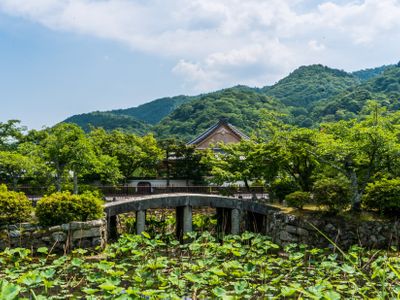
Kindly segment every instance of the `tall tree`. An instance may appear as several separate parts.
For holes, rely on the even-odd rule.
[[[400,145],[398,139],[399,134],[398,125],[392,124],[393,117],[384,116],[384,111],[375,103],[371,103],[369,106],[370,115],[362,121],[353,120],[322,124],[318,137],[319,141],[315,148],[309,152],[314,154],[318,160],[344,175],[345,175],[351,184],[351,198],[353,210],[359,210],[362,196],[368,183],[381,173],[385,173],[390,172],[390,168],[393,168],[400,163]]]
[[[102,129],[95,129],[90,135],[93,142],[95,144],[102,150],[103,154],[114,157],[118,160],[119,169],[126,183],[133,176],[139,176],[154,175],[157,173],[157,169],[163,157],[163,152],[152,135],[147,135],[143,137],[140,137],[134,134],[126,133],[119,131],[113,131],[109,133]]]
[[[94,165],[96,158],[92,146],[88,141],[83,130],[76,125],[73,124],[61,123],[48,130],[48,134],[41,144],[44,158],[55,171],[56,187],[59,192],[62,187],[63,179],[67,172],[72,172],[74,188],[74,193],[78,193],[78,176],[86,170]]]
[[[247,189],[250,190],[250,182],[256,180],[269,180],[275,176],[277,172],[277,170],[275,150],[272,144],[262,143],[257,142],[254,140],[242,140],[241,142],[234,144],[221,144],[220,146],[222,153],[216,153],[210,150],[204,159],[203,162],[210,165],[211,169],[212,181],[219,184],[226,182],[232,182],[243,181]]]
[[[21,140],[23,136],[23,132],[26,128],[19,125],[21,121],[17,120],[10,120],[4,123],[0,122],[0,150],[10,150],[14,149],[15,150],[17,146],[19,141]]]

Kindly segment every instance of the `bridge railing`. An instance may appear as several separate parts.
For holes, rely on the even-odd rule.
[[[244,196],[250,196],[253,194],[257,194],[258,197],[265,197],[267,193],[264,187],[251,187],[250,190],[244,187],[218,186],[164,186],[134,187],[120,186],[104,187],[99,187],[99,189],[105,197],[129,197],[156,194],[188,193],[205,194],[217,195],[230,196],[237,196],[235,197]]]
[[[267,197],[268,194],[265,188],[261,186],[251,187],[248,190],[246,187],[228,186],[156,186],[152,186],[140,186],[136,187],[132,186],[92,186],[90,189],[99,190],[102,195],[106,197],[137,197],[146,195],[159,194],[191,193],[230,196],[246,198],[251,198],[255,193],[258,198],[262,198]],[[14,190],[25,193],[30,199],[38,199],[49,193],[48,188],[42,187],[20,186]]]
[[[251,187],[248,190],[246,187],[226,186],[156,186],[140,186],[136,187],[132,186],[91,186],[90,189],[97,190],[106,198],[127,198],[138,197],[147,195],[170,194],[188,193],[213,195],[230,196],[239,198],[250,199],[255,195],[259,198],[268,198],[268,193],[265,187],[259,186]],[[38,200],[45,195],[50,193],[47,187],[20,186],[14,190],[25,193],[27,197],[33,200]]]

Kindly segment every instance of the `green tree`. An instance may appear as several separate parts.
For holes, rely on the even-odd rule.
[[[126,133],[119,131],[114,131],[108,133],[102,129],[95,129],[90,135],[94,145],[100,149],[101,149],[102,153],[111,157],[115,157],[118,161],[119,169],[126,183],[129,178],[133,176],[140,176],[153,175],[157,173],[157,169],[163,157],[163,151],[158,145],[153,135],[147,135],[143,137],[140,137],[134,134]]]
[[[0,122],[0,150],[9,150],[14,149],[17,147],[18,143],[22,138],[23,136],[23,132],[26,128],[24,127],[19,126],[20,122],[19,120],[10,120],[4,123]]]
[[[33,173],[35,168],[33,160],[26,156],[16,152],[6,151],[0,151],[0,178],[4,178],[6,182],[12,183],[13,188],[16,189],[18,184],[19,180],[25,177],[29,176]]]
[[[221,152],[215,153],[210,150],[202,161],[209,165],[211,169],[212,181],[218,184],[229,182],[243,181],[247,189],[250,190],[250,181],[269,180],[275,176],[277,172],[275,150],[270,144],[264,143],[259,143],[254,140],[243,140],[239,143],[231,144],[220,144]]]
[[[368,183],[381,173],[385,173],[389,172],[399,164],[400,150],[398,139],[398,126],[392,123],[393,117],[383,116],[383,111],[376,103],[371,103],[369,107],[370,113],[368,117],[361,121],[354,120],[323,124],[318,135],[318,142],[314,150],[308,150],[314,154],[319,161],[325,164],[334,170],[344,175],[350,181],[350,189],[352,208],[357,211],[360,207],[361,198]]]
[[[96,159],[96,157],[92,146],[87,139],[83,130],[76,125],[71,124],[61,123],[48,130],[48,134],[41,143],[41,149],[43,157],[55,172],[56,185],[57,191],[61,191],[64,176],[71,172],[73,177],[74,193],[78,193],[78,176],[94,166]]]

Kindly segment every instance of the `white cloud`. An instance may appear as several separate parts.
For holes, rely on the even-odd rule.
[[[55,30],[66,31],[114,40],[127,45],[133,49],[176,60],[173,73],[181,77],[197,91],[219,88],[238,83],[261,85],[273,82],[294,68],[302,64],[319,63],[332,64],[344,68],[355,68],[357,64],[349,62],[359,59],[358,52],[363,51],[364,47],[374,48],[381,47],[386,38],[392,42],[384,45],[393,51],[393,47],[399,49],[400,31],[400,0],[374,0],[354,1],[343,4],[332,1],[321,1],[319,5],[312,7],[306,7],[306,0],[292,0],[134,0],[0,0],[0,10],[11,15],[23,17]],[[347,65],[337,57],[349,57]],[[379,54],[386,53],[380,49]]]

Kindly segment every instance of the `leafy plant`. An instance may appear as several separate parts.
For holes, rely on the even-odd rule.
[[[330,212],[336,213],[342,210],[350,205],[349,192],[349,188],[347,182],[343,180],[335,178],[325,178],[317,180],[314,184],[313,189],[313,198],[316,204],[321,205],[327,206]]]
[[[36,209],[36,215],[42,225],[49,226],[57,225],[71,222],[72,221],[86,221],[101,218],[103,213],[102,202],[100,199],[90,192],[86,192],[81,195],[73,195],[69,192],[58,192],[44,197],[38,201]]]
[[[21,222],[28,221],[32,212],[33,208],[31,203],[24,193],[9,191],[5,185],[0,185],[0,225],[8,224],[12,224]]]
[[[394,179],[382,179],[373,183],[371,183],[366,187],[366,191],[363,199],[363,203],[367,208],[372,209],[377,209],[383,213],[396,213],[400,212],[400,178],[396,178]]]
[[[285,196],[285,200],[287,204],[287,205],[298,208],[302,208],[305,204],[309,204],[311,201],[311,195],[309,192],[305,192],[297,191]]]

